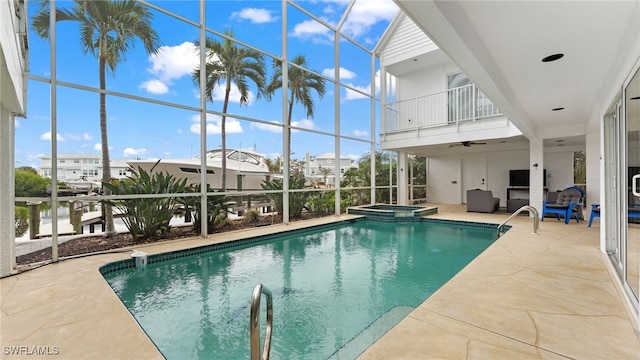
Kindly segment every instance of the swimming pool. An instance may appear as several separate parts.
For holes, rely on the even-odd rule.
[[[420,222],[385,223],[368,220],[353,221],[306,231],[298,231],[237,246],[231,245],[219,250],[199,249],[194,254],[178,253],[171,259],[155,262],[168,256],[151,257],[145,269],[139,269],[121,264],[102,267],[105,278],[161,352],[168,359],[249,359],[249,302],[254,285],[261,282],[273,291],[274,318],[272,346],[272,359],[351,359],[357,356],[447,281],[495,240],[497,227],[427,219]],[[263,309],[261,321],[265,318]]]

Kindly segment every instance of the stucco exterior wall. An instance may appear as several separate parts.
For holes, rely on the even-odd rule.
[[[462,161],[466,155],[442,155],[444,156],[429,157],[427,161],[428,173],[428,191],[427,195],[428,201],[433,203],[458,204],[462,202]],[[520,170],[529,168],[529,150],[519,150],[483,153],[486,155],[488,172],[486,185],[488,190],[492,191],[495,197],[499,197],[501,206],[506,207],[507,189],[509,185],[509,170]],[[547,182],[549,191],[560,190],[573,185],[573,152],[583,149],[568,147],[561,150],[550,150],[544,152],[544,167],[547,171]],[[479,158],[479,152],[465,157]],[[534,204],[537,209],[542,204]],[[597,167],[591,171],[598,171]]]

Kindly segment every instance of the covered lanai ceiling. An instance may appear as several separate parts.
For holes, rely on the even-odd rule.
[[[619,74],[626,64],[630,48],[636,46],[640,29],[640,1],[436,1],[394,0],[429,37],[466,72],[481,89],[496,103],[527,138],[545,139],[581,135],[597,130],[599,120],[612,101],[613,86],[622,82]],[[563,53],[563,58],[549,62],[542,62],[543,57]]]

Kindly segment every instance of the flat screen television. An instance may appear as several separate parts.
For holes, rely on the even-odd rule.
[[[529,178],[530,174],[530,170],[509,170],[509,187],[529,187],[530,185]],[[546,168],[543,172],[543,187],[547,187]]]

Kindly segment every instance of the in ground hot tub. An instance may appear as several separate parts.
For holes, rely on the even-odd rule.
[[[363,215],[368,218],[383,221],[419,221],[421,217],[428,215],[437,213],[437,207],[431,207],[403,205],[379,204],[367,205],[354,207],[350,207],[346,210],[348,214]]]

